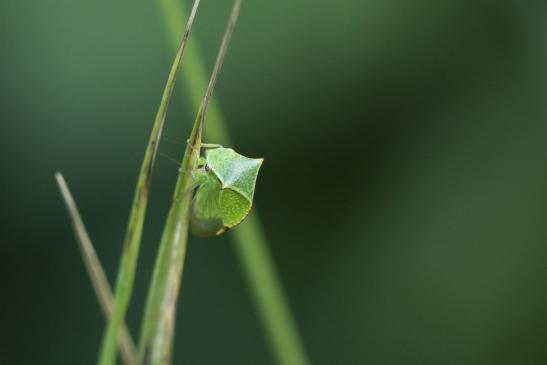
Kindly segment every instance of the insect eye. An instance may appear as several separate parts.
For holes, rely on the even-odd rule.
[[[206,172],[209,172],[210,170],[210,168],[208,164],[205,164],[204,168]]]

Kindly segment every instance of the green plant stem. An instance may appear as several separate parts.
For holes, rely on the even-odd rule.
[[[197,166],[201,148],[202,131],[209,102],[232,35],[239,12],[241,0],[236,0],[234,4],[211,77],[204,97],[200,105],[185,151],[171,206],[161,240],[158,254],[155,265],[151,286],[148,293],[139,345],[139,357],[141,364],[160,365],[166,365],[171,363],[171,352],[175,321],[176,305],[180,288],[188,238],[189,216],[192,199],[193,173]]]
[[[122,251],[118,273],[112,315],[104,333],[98,360],[98,365],[114,365],[116,360],[118,335],[125,320],[125,316],[132,292],[142,232],[147,205],[152,172],[166,115],[169,102],[174,88],[176,76],[180,66],[186,43],[200,0],[195,0],[192,10],[188,19],[187,25],[169,75],[153,126],[140,171]]]
[[[255,208],[246,221],[233,230],[232,234],[235,240],[235,249],[248,284],[271,348],[279,364],[288,365],[305,365],[309,363],[301,340],[287,303],[276,269],[273,258],[271,254],[257,213]],[[199,49],[195,42],[189,42],[186,58],[186,67],[192,71],[186,73],[182,76],[183,82],[179,84],[184,88],[185,92],[196,107],[200,104],[201,92],[206,86],[206,76],[203,58]],[[212,101],[207,120],[207,128],[203,131],[208,142],[217,143],[227,146],[233,146],[223,115],[218,104]],[[166,22],[168,33],[172,43],[176,42],[176,32],[183,20],[186,10],[180,0],[160,0],[161,13]]]
[[[75,235],[79,246],[83,261],[100,304],[104,315],[107,320],[111,317],[113,304],[112,292],[104,271],[97,256],[90,238],[84,225],[76,204],[62,174],[57,172],[55,176],[62,197],[70,217]],[[119,345],[123,361],[127,365],[137,365],[137,358],[134,342],[126,325],[124,324],[121,329],[119,336]]]
[[[280,282],[272,256],[270,252],[256,212],[247,217],[246,221],[233,231],[235,242],[235,248],[249,287],[252,294],[261,319],[262,325],[278,364],[289,365],[304,365],[309,363],[304,348],[293,320]]]

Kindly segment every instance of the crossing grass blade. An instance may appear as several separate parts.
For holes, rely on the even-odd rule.
[[[112,291],[84,224],[76,204],[65,180],[62,174],[57,172],[55,176],[62,197],[67,209],[86,269],[104,315],[107,320],[111,317],[113,304]],[[137,358],[135,344],[125,323],[121,329],[118,340],[123,362],[127,365],[137,365]]]
[[[179,69],[186,44],[200,0],[195,0],[192,10],[188,18],[187,24],[170,72],[157,113],[141,167],[122,250],[121,259],[118,271],[112,315],[105,329],[98,360],[98,365],[115,365],[117,349],[117,339],[119,331],[125,320],[126,311],[131,298],[143,226],[147,205],[152,172],[169,103],[174,87],[177,73]]]
[[[202,132],[208,105],[238,17],[241,0],[236,0],[233,6],[226,30],[220,47],[215,65],[209,81],[205,95],[202,100],[185,151],[172,203],[163,232],[155,265],[151,286],[148,293],[139,345],[139,359],[141,364],[152,365],[167,365],[171,363],[171,353],[175,322],[176,306],[182,277],[188,237],[189,217],[192,196],[193,174],[197,166],[201,147]]]
[[[264,332],[268,338],[271,349],[279,364],[286,365],[307,365],[309,362],[279,278],[256,208],[254,208],[247,220],[231,233],[234,240],[235,251],[239,258],[241,267],[262,322]],[[185,60],[187,69],[191,71],[184,74],[180,85],[189,97],[192,104],[197,108],[201,102],[201,92],[205,89],[206,81],[205,63],[197,44],[194,42],[189,44]],[[207,119],[207,127],[204,131],[204,135],[207,141],[227,146],[234,147],[228,129],[226,120],[218,103],[212,100]],[[159,0],[160,9],[167,28],[169,39],[176,44],[177,31],[185,16],[186,10],[182,0]]]

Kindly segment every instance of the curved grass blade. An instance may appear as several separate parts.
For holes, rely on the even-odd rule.
[[[233,231],[232,236],[235,241],[235,249],[240,261],[241,268],[247,280],[249,289],[260,317],[271,348],[279,364],[286,365],[305,365],[309,363],[304,347],[293,318],[274,263],[256,208],[255,207],[243,224]],[[206,75],[203,58],[199,49],[195,43],[191,43],[188,48],[185,61],[187,69],[192,71],[181,76],[183,82],[179,84],[190,98],[195,107],[201,104],[201,92],[206,86]],[[229,134],[226,121],[218,104],[213,100],[210,107],[207,128],[203,131],[207,140],[226,146],[233,146],[232,140]],[[160,6],[162,14],[168,28],[168,34],[174,44],[177,40],[177,30],[183,21],[186,11],[181,1],[175,0],[160,0]]]
[[[186,147],[174,195],[173,203],[170,209],[162,236],[151,285],[148,295],[143,321],[143,326],[139,343],[139,359],[143,365],[167,365],[171,363],[171,352],[174,330],[176,307],[182,277],[188,237],[189,217],[192,195],[189,193],[193,184],[192,172],[196,169],[200,153],[202,132],[208,105],[238,17],[241,0],[236,0],[233,6],[226,30],[219,51],[217,58],[205,95],[200,105],[188,143]]]
[[[62,174],[57,172],[55,176],[61,195],[68,211],[84,263],[92,284],[97,296],[101,307],[106,319],[111,318],[113,303],[112,292],[104,271],[97,256],[90,238],[84,225],[75,202],[66,183]],[[134,342],[126,325],[124,324],[121,329],[118,340],[123,362],[127,365],[137,365],[137,359],[135,346]]]
[[[120,329],[125,320],[125,316],[132,292],[144,220],[147,204],[152,172],[167,111],[168,106],[174,87],[176,77],[182,58],[186,44],[200,0],[195,0],[194,5],[188,19],[185,31],[171,69],[154,123],[141,167],[123,246],[120,264],[117,277],[113,312],[104,333],[98,361],[98,365],[114,365],[116,360],[117,338]]]

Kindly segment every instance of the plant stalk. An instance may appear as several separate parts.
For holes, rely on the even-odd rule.
[[[235,0],[216,61],[205,95],[202,100],[185,151],[171,206],[161,240],[158,255],[156,259],[152,281],[148,294],[139,344],[139,359],[142,365],[166,365],[171,364],[172,350],[176,311],[176,306],[181,282],[187,245],[189,222],[189,214],[192,200],[193,180],[193,173],[196,168],[200,154],[203,127],[208,106],[221,67],[239,14],[241,0]]]
[[[55,176],[62,197],[67,209],[86,269],[104,315],[107,320],[111,318],[113,303],[112,292],[104,271],[97,256],[92,243],[71,193],[62,174],[57,172]],[[126,325],[124,324],[121,329],[118,340],[123,362],[127,365],[137,365],[137,359],[135,346],[134,342]]]
[[[98,360],[98,365],[115,365],[117,350],[117,339],[125,319],[126,312],[131,298],[146,209],[153,167],[156,156],[169,102],[173,92],[177,73],[179,69],[186,44],[200,0],[195,0],[194,5],[190,13],[185,31],[181,41],[167,81],[145,153],[138,179],[127,229],[123,245],[121,259],[117,276],[113,310],[111,318],[105,329]]]
[[[305,365],[309,364],[303,343],[299,335],[277,272],[274,260],[269,250],[268,245],[256,208],[243,223],[233,230],[234,247],[256,308],[261,319],[262,325],[272,351],[279,365]],[[192,71],[182,75],[183,82],[179,83],[189,97],[193,105],[200,106],[201,92],[206,86],[206,75],[203,58],[196,42],[190,42],[186,56],[186,67]],[[233,146],[232,140],[229,134],[226,121],[218,104],[212,100],[204,134],[208,142],[217,143],[227,146]],[[162,16],[165,20],[170,40],[176,43],[176,31],[183,21],[186,10],[181,0],[160,0],[160,8]]]

